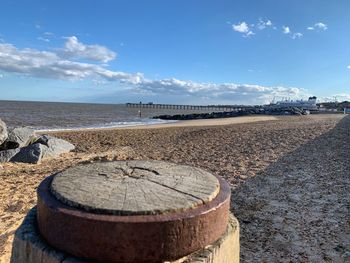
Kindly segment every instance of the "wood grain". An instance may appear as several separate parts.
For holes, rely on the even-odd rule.
[[[193,167],[158,161],[115,161],[89,164],[73,167],[57,174],[53,180],[51,187],[51,191],[55,197],[67,205],[96,213],[102,213],[120,215],[139,215],[162,214],[187,210],[209,202],[216,197],[220,189],[219,181],[215,176],[203,170]]]

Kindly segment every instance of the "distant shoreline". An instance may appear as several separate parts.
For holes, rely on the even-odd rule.
[[[264,121],[278,120],[278,118],[274,116],[243,116],[241,117],[224,118],[214,119],[187,120],[173,122],[169,122],[160,124],[148,124],[131,126],[121,127],[104,127],[88,128],[68,129],[70,128],[59,130],[38,130],[37,133],[60,133],[67,132],[92,131],[106,130],[135,129],[155,129],[177,127],[195,127],[204,126],[202,127],[211,126],[229,125],[233,124],[248,123]]]

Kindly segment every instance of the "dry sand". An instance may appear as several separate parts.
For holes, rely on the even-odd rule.
[[[168,124],[172,127],[143,128],[60,132],[55,134],[77,145],[76,151],[55,160],[48,160],[38,165],[18,164],[3,164],[0,172],[0,262],[8,262],[11,251],[11,244],[14,232],[27,212],[36,202],[35,190],[39,182],[50,174],[75,164],[102,160],[149,159],[165,160],[177,163],[188,164],[203,168],[225,178],[232,185],[232,210],[241,223],[241,240],[242,262],[342,262],[348,260],[350,227],[349,218],[349,199],[350,145],[348,141],[350,137],[350,116],[345,118],[341,115],[315,115],[299,117],[291,116],[249,123],[253,120],[257,121],[256,117],[243,117],[246,123],[233,123],[244,121],[238,117],[230,123],[223,123],[231,120],[192,121],[193,125],[183,122]]]

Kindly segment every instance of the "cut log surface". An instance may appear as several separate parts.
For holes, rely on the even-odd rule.
[[[114,162],[95,163],[73,167],[57,174],[52,181],[51,190],[52,194],[59,200],[67,205],[94,213],[98,213],[118,215],[148,215],[163,214],[177,212],[195,208],[212,200],[217,196],[220,190],[220,184],[217,178],[208,172],[193,167],[158,161],[118,161]]]

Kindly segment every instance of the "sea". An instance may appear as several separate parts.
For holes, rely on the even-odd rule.
[[[104,104],[82,103],[43,102],[15,101],[0,101],[0,117],[7,125],[10,128],[27,126],[39,131],[53,131],[83,129],[110,128],[126,127],[148,125],[169,123],[175,121],[169,121],[158,119],[153,119],[151,117],[166,114],[172,115],[175,114],[183,114],[197,112],[192,110],[155,109],[151,108],[142,108],[140,118],[140,108],[127,107],[125,104]]]

